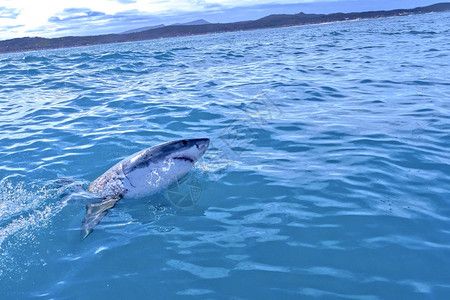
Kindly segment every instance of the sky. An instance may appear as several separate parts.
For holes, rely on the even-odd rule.
[[[230,22],[256,19],[274,13],[325,13],[376,10],[383,10],[399,8],[409,8],[437,3],[439,0],[296,0],[161,0],[0,0],[0,40],[29,36],[56,37],[71,35],[88,35],[123,32],[131,29],[162,24],[168,25],[175,23],[192,21],[198,19],[204,19],[210,22],[217,23]]]

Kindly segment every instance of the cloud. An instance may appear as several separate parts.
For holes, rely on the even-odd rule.
[[[20,10],[16,8],[0,7],[0,18],[7,19],[14,19],[20,14]]]
[[[48,21],[52,23],[57,23],[74,21],[75,20],[81,22],[88,20],[87,21],[100,18],[105,16],[106,14],[101,12],[93,11],[90,10],[86,8],[70,8],[66,9],[61,13],[55,16],[49,17]]]
[[[69,8],[58,14],[58,15],[50,17],[48,21],[47,29],[51,27],[53,31],[59,36],[73,33],[74,32],[88,32],[90,35],[110,33],[117,33],[125,31],[128,28],[135,28],[144,26],[150,23],[160,23],[164,20],[157,16],[135,10],[131,10],[120,12],[113,14],[107,14],[100,12],[90,10],[86,8]]]
[[[7,26],[3,26],[2,29],[5,30],[11,30],[16,29],[20,27],[23,27],[23,25],[5,25]]]

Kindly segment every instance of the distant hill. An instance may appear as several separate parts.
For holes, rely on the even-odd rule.
[[[133,33],[145,31],[157,28],[165,27],[167,25],[163,24],[159,24],[159,25],[150,26],[133,29],[120,33],[123,34]],[[176,23],[171,25],[201,25],[210,24],[209,22],[203,19],[199,19],[190,22],[182,23]]]
[[[122,34],[126,34],[131,33],[140,32],[157,28],[165,27],[165,25],[163,24],[158,24],[160,25],[149,26],[133,29],[123,32],[122,33]]]
[[[257,20],[228,23],[185,24],[171,25],[148,29],[142,31],[118,34],[111,34],[92,36],[74,36],[55,38],[26,37],[0,41],[0,53],[71,47],[100,44],[125,42],[170,37],[184,36],[236,31],[252,30],[256,29],[303,25],[308,24],[315,24],[340,21],[375,18],[398,16],[435,12],[450,11],[450,3],[446,2],[428,6],[411,9],[400,9],[385,11],[374,11],[353,13],[309,14],[300,13],[296,14],[271,15]]]
[[[195,20],[190,22],[182,23],[177,23],[171,25],[200,25],[211,24],[211,23],[203,19],[197,19],[199,20]]]

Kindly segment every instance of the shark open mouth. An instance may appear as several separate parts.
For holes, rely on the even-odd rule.
[[[175,160],[180,160],[187,161],[193,164],[196,162],[191,158],[187,156],[177,156],[172,158]]]

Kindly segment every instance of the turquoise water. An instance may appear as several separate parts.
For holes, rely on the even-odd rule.
[[[202,297],[214,299],[285,298],[311,297],[376,299],[446,298],[450,297],[450,42],[450,13],[201,36],[59,50],[0,55],[0,299],[132,299],[137,298],[156,299]],[[90,195],[81,189],[119,160],[143,148],[183,137],[210,137],[211,148],[188,178],[149,199],[121,201],[86,240],[80,240],[80,224]]]

